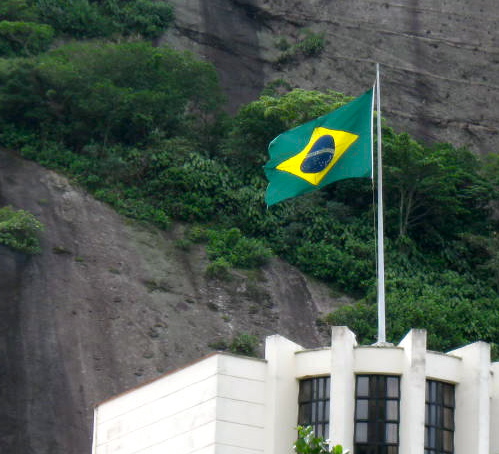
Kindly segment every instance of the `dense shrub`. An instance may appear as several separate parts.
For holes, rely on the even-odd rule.
[[[229,345],[229,350],[231,353],[254,357],[257,355],[258,337],[247,333],[241,333],[234,337]]]
[[[38,235],[43,229],[43,225],[29,212],[22,210],[14,210],[11,206],[0,208],[0,243],[13,249],[25,253],[32,254],[40,252],[40,243]]]
[[[225,258],[231,265],[246,268],[255,268],[263,265],[268,261],[272,254],[271,250],[265,246],[261,240],[245,237],[238,228],[232,228],[228,230],[211,230],[209,233],[209,241],[207,247],[208,256],[211,260],[215,260],[219,258]]]

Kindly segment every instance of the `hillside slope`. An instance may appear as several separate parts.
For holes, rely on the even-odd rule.
[[[199,358],[211,350],[208,344],[229,340],[238,333],[246,332],[257,335],[261,341],[265,335],[279,333],[305,346],[312,347],[327,342],[316,329],[315,321],[320,311],[328,311],[343,301],[331,299],[327,288],[308,280],[293,268],[277,259],[259,272],[236,271],[229,282],[206,280],[204,272],[207,262],[202,245],[184,251],[175,246],[176,239],[182,238],[183,227],[179,224],[169,232],[162,232],[120,217],[112,210],[69,183],[65,178],[3,150],[0,154],[0,204],[31,211],[45,224],[41,255],[27,257],[0,246],[0,402],[0,452],[30,454],[89,453],[91,449],[92,408],[98,402]]]
[[[466,0],[387,0],[284,1],[280,0],[171,0],[176,12],[176,27],[165,39],[178,47],[193,50],[216,64],[233,110],[257,97],[265,84],[282,77],[293,86],[308,89],[332,89],[357,97],[373,83],[375,76],[375,61],[381,64],[383,113],[392,126],[410,133],[422,140],[451,142],[456,146],[468,146],[479,153],[493,152],[499,149],[499,19],[495,0],[478,0],[471,3]],[[304,40],[306,30],[324,35],[325,49],[319,56],[305,57],[300,55],[286,64],[275,65],[282,53],[277,44],[284,39],[291,45]]]

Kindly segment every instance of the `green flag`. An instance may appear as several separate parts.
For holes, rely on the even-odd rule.
[[[286,199],[313,191],[335,181],[356,177],[372,177],[372,128],[373,106],[373,88],[348,104],[328,114],[283,133],[274,139],[269,146],[270,159],[264,167],[269,183],[264,199],[269,206]]]

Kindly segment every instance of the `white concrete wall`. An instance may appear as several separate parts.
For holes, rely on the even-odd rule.
[[[266,387],[265,454],[289,454],[293,452],[292,446],[296,438],[296,431],[298,411],[298,397],[299,385],[296,373],[296,352],[303,350],[301,346],[288,340],[281,336],[275,335],[266,338],[265,355],[267,363]]]
[[[214,453],[219,454],[225,453],[238,454],[256,454],[264,452],[264,430],[266,410],[265,399],[267,365],[264,361],[232,355],[217,355],[218,361],[218,382],[217,391],[215,449]]]
[[[461,374],[455,389],[455,401],[456,405],[455,414],[455,454],[467,454],[471,452],[482,453],[489,453],[490,439],[490,400],[491,396],[490,389],[490,345],[483,342],[476,342],[449,353],[462,358]]]
[[[161,378],[100,405],[95,410],[94,454],[147,454],[171,452],[178,454],[220,454],[227,451],[233,454],[252,454],[263,453],[263,436],[265,377],[265,362],[229,355],[218,354],[207,358],[191,366]]]
[[[401,381],[400,420],[399,435],[400,447],[400,451],[409,454],[421,454],[424,443],[425,419],[426,366],[426,332],[423,330],[416,330],[412,329],[405,337],[399,345],[403,350],[404,355],[403,360],[403,369]]]
[[[331,374],[331,352],[329,347],[325,348],[309,350],[297,351],[295,356],[296,366],[295,372],[298,379],[317,376],[325,376]]]
[[[330,405],[330,438],[333,445],[340,444],[346,449],[352,450],[353,446],[355,401],[354,348],[357,344],[354,334],[346,327],[333,327],[332,331],[331,352],[331,382]]]
[[[491,429],[490,446],[490,454],[499,454],[499,362],[497,362],[492,364],[491,377],[491,406],[490,425]]]

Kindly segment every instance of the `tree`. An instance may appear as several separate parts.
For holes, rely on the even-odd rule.
[[[492,187],[480,173],[481,165],[477,157],[465,148],[455,148],[449,144],[437,144],[430,146],[424,146],[412,139],[407,133],[397,134],[385,127],[383,134],[385,191],[387,203],[388,232],[400,237],[410,235],[421,240],[432,235],[451,237],[461,233],[472,224],[477,228],[484,227],[490,211],[490,200],[495,196]],[[393,226],[398,226],[397,232],[393,232]]]

